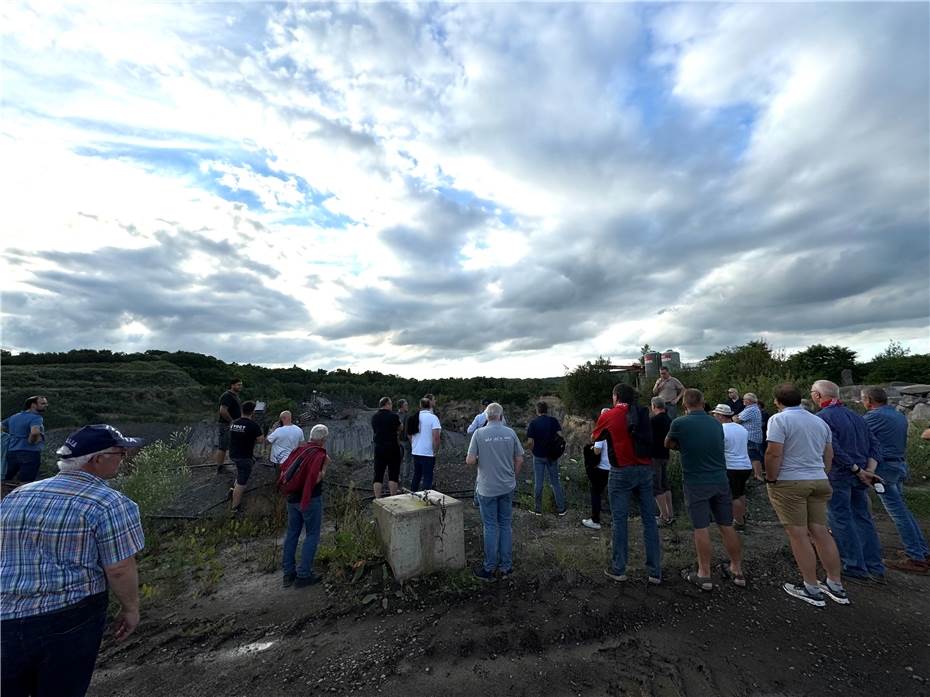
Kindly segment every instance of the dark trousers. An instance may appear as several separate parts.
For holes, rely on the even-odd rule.
[[[7,451],[7,466],[5,478],[11,480],[18,477],[19,481],[23,483],[31,482],[36,479],[41,463],[41,452],[28,450]]]
[[[594,468],[588,472],[590,484],[591,506],[591,520],[596,523],[600,523],[600,516],[602,504],[602,494],[608,482],[610,471],[598,468]]]
[[[431,489],[433,485],[435,461],[436,463],[436,457],[413,455],[414,472],[411,487],[412,491],[418,491]]]
[[[52,613],[0,622],[0,646],[2,650],[2,662],[0,666],[0,693],[5,697],[82,697],[86,694],[93,672],[106,621],[108,596],[105,592],[90,597],[71,607]]]

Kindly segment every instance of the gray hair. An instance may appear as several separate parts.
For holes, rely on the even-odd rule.
[[[665,409],[665,402],[663,398],[659,397],[653,397],[651,400],[651,406],[657,409]]]
[[[316,424],[311,429],[309,437],[309,440],[322,441],[326,439],[329,434],[329,430],[327,426],[323,424]]]
[[[755,393],[747,392],[743,397],[744,400],[748,400],[751,403],[758,403],[758,399]]]
[[[861,390],[861,395],[867,398],[871,401],[877,404],[887,404],[888,400],[887,393],[881,386],[867,386]]]
[[[610,411],[612,409],[609,407],[603,407],[600,413],[603,414]]]
[[[493,402],[486,407],[485,412],[489,420],[500,420],[503,415],[503,407],[499,403]]]
[[[813,383],[812,390],[819,392],[822,396],[826,397],[835,398],[839,397],[839,387],[833,382],[826,380],[818,380]]]
[[[69,457],[72,451],[67,445],[62,445],[55,453],[61,457],[56,464],[61,472],[69,472],[78,470],[88,463],[94,457],[99,453],[94,453],[73,457]]]

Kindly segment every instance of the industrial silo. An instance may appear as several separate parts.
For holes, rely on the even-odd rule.
[[[661,358],[659,352],[653,351],[643,354],[643,363],[645,371],[645,375],[648,377],[657,377],[660,366]]]
[[[679,352],[671,350],[667,350],[661,354],[661,365],[673,372],[681,369],[681,361]]]

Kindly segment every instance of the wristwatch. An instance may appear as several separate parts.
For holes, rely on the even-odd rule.
[[[767,478],[764,480],[766,484],[773,484],[777,483],[777,479],[769,479]]]
[[[853,474],[858,474],[861,470],[861,469],[858,465],[854,464],[851,466],[851,470]]]

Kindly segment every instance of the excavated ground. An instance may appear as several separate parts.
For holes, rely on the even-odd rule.
[[[743,538],[751,587],[743,591],[721,580],[711,594],[688,587],[677,573],[693,561],[689,527],[683,522],[662,531],[666,582],[660,587],[645,586],[638,520],[631,520],[631,580],[621,586],[603,576],[610,548],[610,527],[594,532],[579,526],[587,512],[578,500],[566,519],[515,511],[515,574],[510,580],[485,587],[464,573],[437,575],[398,585],[381,562],[371,562],[351,577],[329,571],[325,583],[305,589],[283,589],[274,562],[281,534],[230,539],[202,569],[189,569],[190,585],[165,592],[144,586],[143,623],[125,644],[105,640],[90,695],[172,697],[215,695],[401,694],[411,696],[499,694],[519,695],[756,696],[930,696],[930,579],[889,572],[886,585],[849,585],[853,606],[816,609],[786,596],[779,585],[797,577],[783,534],[759,488],[751,491],[752,524]],[[474,564],[481,558],[480,521],[474,508],[466,504],[467,557]],[[444,465],[437,479],[448,490],[470,487],[472,475],[460,465]],[[899,545],[894,529],[884,515],[876,512],[887,556]],[[346,465],[336,481],[365,481],[366,467]],[[157,563],[172,564],[170,541]],[[199,581],[206,574],[214,579],[207,592]],[[142,563],[144,584],[153,560]],[[186,544],[199,545],[196,529]]]

